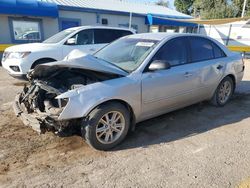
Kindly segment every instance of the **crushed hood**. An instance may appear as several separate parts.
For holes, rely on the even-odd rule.
[[[30,73],[29,77],[33,78],[37,78],[46,77],[50,75],[57,70],[61,68],[73,68],[87,70],[91,70],[93,71],[106,73],[124,76],[128,75],[128,73],[117,67],[103,60],[97,58],[91,55],[84,55],[84,56],[73,59],[71,59],[60,61],[49,63],[39,65]]]

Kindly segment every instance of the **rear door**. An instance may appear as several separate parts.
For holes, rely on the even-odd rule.
[[[221,50],[219,46],[210,40],[202,37],[196,36],[190,36],[189,40],[191,59],[190,65],[192,66],[193,71],[197,72],[199,81],[199,89],[193,94],[197,97],[201,97],[203,99],[208,99],[214,91],[214,90],[217,86],[223,75],[223,70],[225,67],[226,60],[225,62],[226,57],[225,53]]]
[[[189,64],[189,58],[188,37],[178,37],[166,42],[159,50],[155,55],[151,61],[156,60],[164,60],[168,62],[171,66],[171,68],[166,70],[160,70],[152,72],[145,70],[142,76],[142,103],[143,115],[142,119],[144,119],[167,112],[168,111],[193,103],[196,99],[193,94],[195,90],[199,87],[199,82],[198,73],[193,69],[193,65]]]

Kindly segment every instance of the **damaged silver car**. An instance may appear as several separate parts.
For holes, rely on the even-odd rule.
[[[225,105],[233,94],[235,86],[243,78],[244,66],[241,55],[230,51],[216,41],[204,36],[185,34],[148,33],[128,36],[121,38],[105,47],[93,55],[72,56],[75,58],[67,58],[63,61],[38,65],[35,69],[28,74],[29,84],[23,88],[23,92],[17,95],[14,105],[16,115],[20,117],[26,125],[41,133],[52,131],[59,134],[73,129],[78,130],[89,145],[100,150],[107,150],[119,144],[126,136],[129,130],[133,130],[136,123],[204,100],[210,100],[214,105],[221,106]]]

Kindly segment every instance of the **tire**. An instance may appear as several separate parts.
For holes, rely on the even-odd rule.
[[[230,99],[234,92],[234,84],[232,78],[231,78],[228,76],[221,81],[216,90],[214,94],[212,100],[211,98],[211,103],[216,106],[221,107],[225,105]],[[222,89],[225,88],[229,88],[225,90]]]
[[[114,147],[124,140],[128,132],[130,124],[130,115],[128,109],[123,105],[119,103],[108,103],[101,105],[96,108],[89,114],[88,119],[86,123],[82,128],[82,136],[89,145],[94,148],[98,150],[108,150]],[[111,123],[113,115],[117,121],[113,124],[107,123],[107,117]],[[120,130],[120,132],[117,131]]]
[[[41,59],[36,61],[32,64],[31,69],[33,69],[38,65],[46,63],[54,62],[57,60],[51,59]]]

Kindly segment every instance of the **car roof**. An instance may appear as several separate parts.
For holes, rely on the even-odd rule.
[[[196,36],[205,38],[209,38],[210,39],[209,37],[203,35],[197,34],[181,33],[170,33],[162,32],[158,32],[156,33],[143,33],[131,35],[127,36],[127,38],[133,38],[144,39],[157,40],[161,40],[174,37],[187,36]]]
[[[132,29],[121,27],[115,27],[101,26],[94,26],[88,25],[90,26],[82,26],[69,28],[66,30],[76,30],[91,29],[114,29],[119,30],[130,31],[134,33],[135,33],[135,30],[131,28]]]
[[[164,41],[172,38],[184,36],[203,37],[201,38],[207,39],[213,42],[219,46],[228,56],[231,55],[232,55],[232,53],[226,46],[222,44],[218,41],[208,36],[194,33],[173,33],[160,32],[156,33],[145,33],[130,35],[126,36],[125,38],[143,39],[147,40],[151,40]]]

